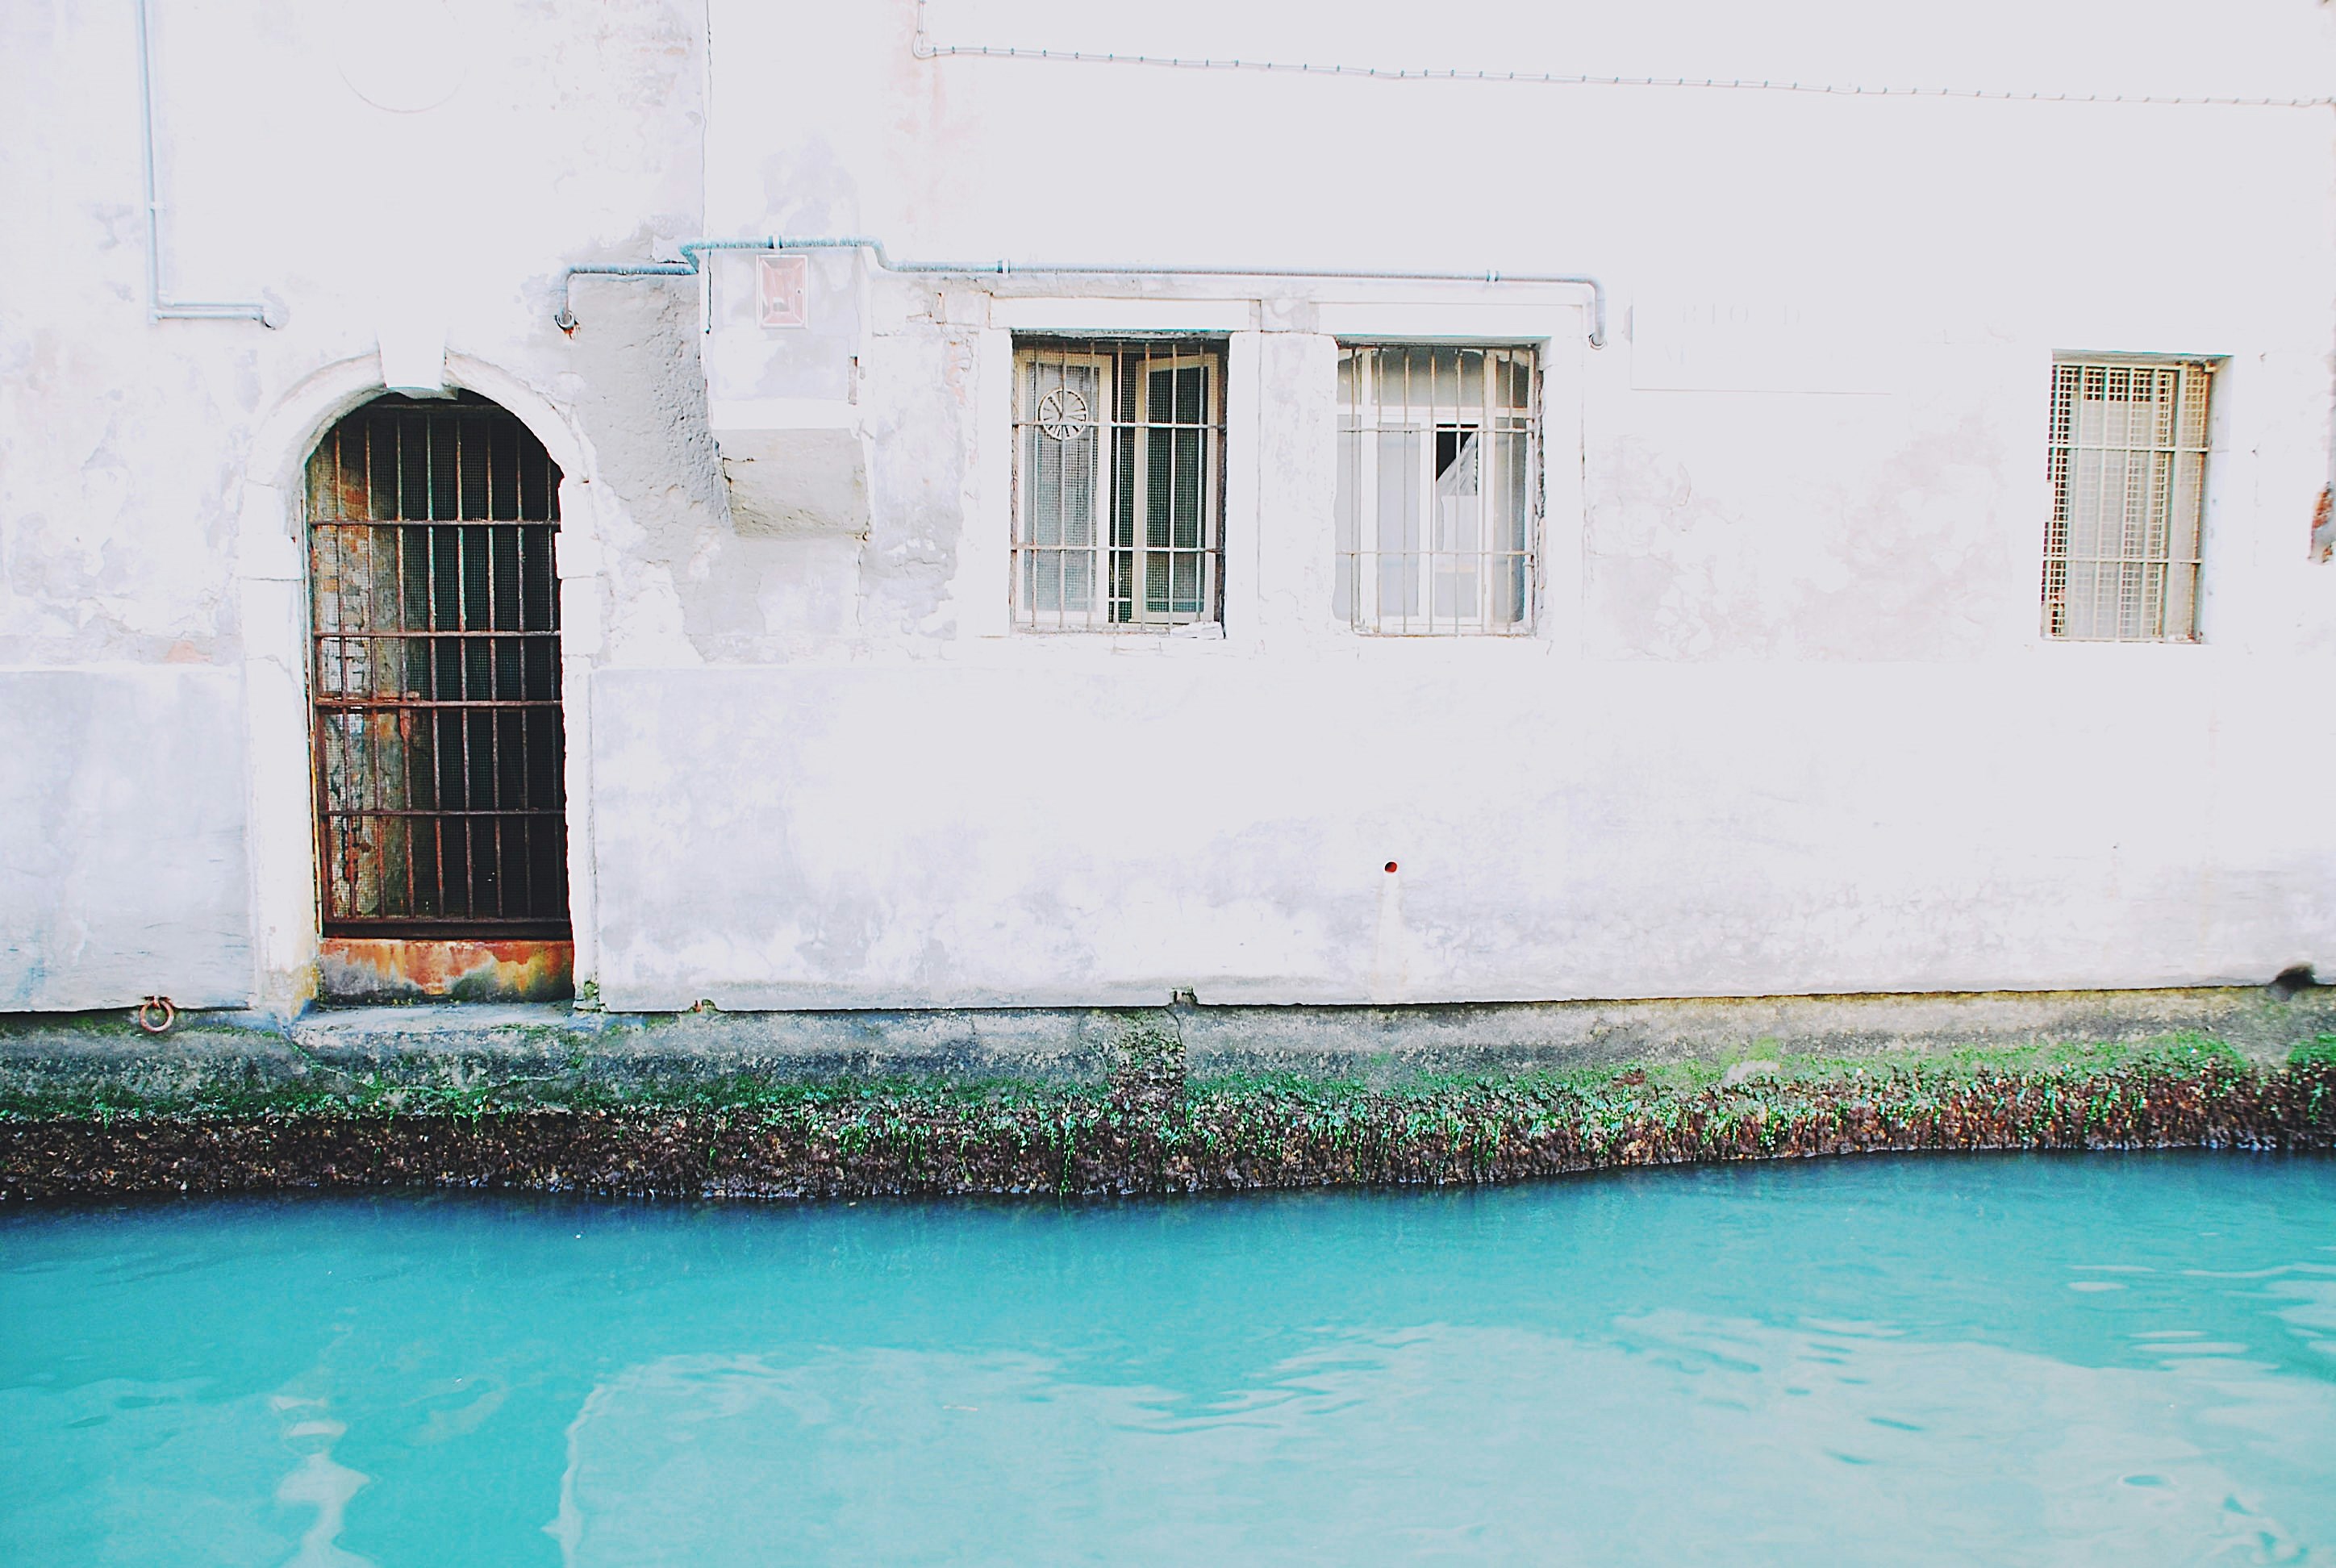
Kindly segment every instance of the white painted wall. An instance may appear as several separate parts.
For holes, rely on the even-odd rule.
[[[311,984],[316,936],[306,729],[306,595],[297,508],[301,462],[318,433],[381,383],[376,350],[383,333],[443,331],[453,378],[511,402],[564,463],[569,640],[571,702],[588,692],[592,631],[607,601],[620,625],[679,623],[668,568],[727,531],[701,409],[692,306],[680,289],[641,289],[609,299],[590,337],[567,338],[552,325],[562,265],[588,255],[635,256],[699,226],[705,17],[697,6],[654,0],[297,5],[269,0],[153,0],[167,287],[179,299],[268,299],[280,324],[146,319],[136,17],[131,0],[28,0],[0,7],[0,749],[39,748],[0,800],[0,1008],[52,1008],[114,1004],[159,990],[182,1002],[297,1002]],[[210,748],[200,770],[149,766],[133,735],[100,726],[33,728],[19,713],[106,706],[125,667],[208,678],[228,706],[179,710]],[[190,862],[190,814],[237,835],[248,874],[151,881],[122,868]],[[409,33],[450,34],[453,48],[415,55],[382,46],[384,15]],[[56,843],[55,823],[95,824]],[[627,550],[596,555],[603,529]]]
[[[245,835],[248,883],[175,893],[133,936],[99,849],[34,836],[88,780],[158,792],[74,738],[0,825],[0,884],[53,890],[0,904],[0,1007],[94,1006],[239,970],[255,998],[297,998],[312,950],[293,471],[304,444],[361,390],[384,327],[441,326],[467,384],[505,394],[563,459],[580,969],[616,1008],[1125,1001],[1446,999],[2244,982],[2305,961],[2336,974],[2336,814],[2328,808],[2336,578],[2304,545],[2330,456],[2336,111],[2304,108],[1398,80],[912,54],[916,5],[464,5],[460,73],[357,48],[367,7],[156,0],[173,291],[275,301],[282,326],[144,320],[131,8],[30,2],[0,14],[0,682],[105,682],[122,666],[200,665],[242,694],[238,796],[204,772],[205,820]],[[2292,0],[2196,7],[2068,0],[1878,24],[1821,0],[1748,14],[1711,5],[1108,7],[931,0],[927,42],[1280,61],[2207,98],[2317,96],[2335,76],[2326,8]],[[1013,636],[1005,620],[1012,333],[1173,323],[1230,333],[1226,639]],[[1545,572],[1534,638],[1478,644],[1360,638],[1329,617],[1331,374],[1340,333],[1535,341],[1547,352]],[[2059,350],[2220,354],[2200,647],[2054,647],[2037,636],[2047,374]],[[667,255],[683,237],[872,232],[906,258],[1596,273],[1611,292],[1609,346],[1586,348],[1583,290],[1535,287],[888,278],[847,257],[814,268],[812,332],[764,332],[747,313],[752,257],[718,257],[709,285],[579,279],[572,338],[550,326],[564,262]],[[855,432],[866,461],[867,516],[774,529],[729,508],[715,435],[788,425]],[[158,852],[193,842],[178,816],[132,810]]]

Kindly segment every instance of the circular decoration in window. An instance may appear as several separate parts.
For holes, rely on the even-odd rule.
[[[1058,441],[1067,441],[1076,436],[1091,424],[1087,399],[1080,393],[1066,386],[1047,392],[1039,399],[1036,422],[1045,434]]]

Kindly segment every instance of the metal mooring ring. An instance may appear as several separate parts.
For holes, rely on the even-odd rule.
[[[166,997],[148,996],[137,1010],[135,1017],[139,1028],[151,1035],[160,1035],[168,1031],[175,1023],[176,1016],[174,1005]]]

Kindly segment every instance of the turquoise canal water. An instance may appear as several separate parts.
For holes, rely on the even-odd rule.
[[[1483,1192],[1303,1194],[1107,1204],[628,1205],[467,1197],[227,1201],[0,1213],[0,1561],[11,1564],[1053,1563],[2279,1563],[2336,1560],[2336,1162],[2235,1155],[1883,1159],[1644,1173]]]

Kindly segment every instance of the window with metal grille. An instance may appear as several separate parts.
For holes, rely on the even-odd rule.
[[[1154,629],[1219,619],[1222,602],[1223,449],[1222,346],[1215,343],[1157,339],[1026,342],[1017,345],[1015,435],[1017,514],[1013,595],[1017,623],[1040,629]]]
[[[2212,364],[2069,359],[2055,364],[2049,449],[2053,506],[2045,545],[2042,602],[2045,635],[2068,640],[2195,640]]]
[[[505,410],[469,394],[449,402],[384,396],[340,421],[314,452],[307,476],[313,646],[314,745],[322,920],[326,935],[565,937],[569,928],[558,590],[553,557],[560,474],[538,440]]]
[[[1359,630],[1389,634],[1513,634],[1531,630],[1539,490],[1535,357],[1528,347],[1342,346],[1339,355],[1334,613]]]

